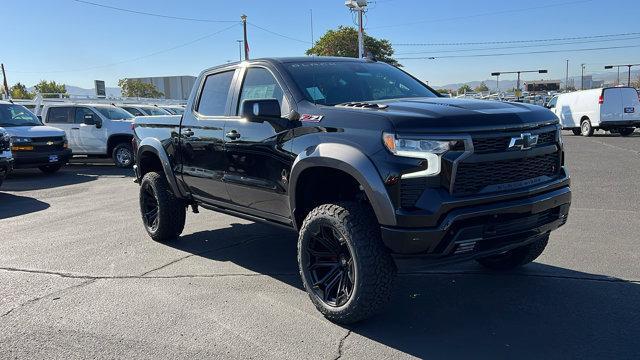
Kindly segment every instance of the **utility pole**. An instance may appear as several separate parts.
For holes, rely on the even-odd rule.
[[[4,64],[0,64],[1,72],[2,70],[3,79],[3,83],[6,95],[9,100],[11,98],[11,94],[9,90],[7,79],[5,71]]]
[[[242,48],[243,40],[235,40],[238,42],[239,56],[239,61],[242,61]]]
[[[566,62],[566,66],[565,81],[565,92],[569,92],[568,91],[569,82],[568,84],[569,78],[569,61],[567,58]]]
[[[357,12],[358,20],[358,57],[361,58],[365,57],[364,40],[364,34],[363,15],[366,10],[367,4],[367,0],[346,0],[345,5],[352,11]]]
[[[581,65],[581,90],[584,90],[584,72],[586,65],[587,64],[583,63]]]
[[[495,74],[496,78],[496,91],[499,95],[499,79],[500,73],[497,73]]]
[[[311,44],[313,48],[315,42],[314,37],[313,19],[313,11],[314,10],[310,9],[310,26],[311,40]]]
[[[243,14],[241,17],[243,28],[244,49],[245,61],[250,59],[249,58],[249,48],[247,36],[247,24],[246,19],[247,21],[247,16]]]

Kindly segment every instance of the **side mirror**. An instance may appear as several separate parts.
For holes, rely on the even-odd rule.
[[[241,110],[240,115],[248,121],[253,122],[260,122],[265,120],[282,118],[279,102],[275,99],[258,99],[254,100],[244,100],[241,105]]]

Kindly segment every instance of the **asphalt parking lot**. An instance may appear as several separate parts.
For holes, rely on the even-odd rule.
[[[146,234],[139,218],[137,191],[131,172],[103,164],[75,164],[50,177],[35,171],[18,171],[0,187],[0,358],[328,358],[391,358],[416,357],[438,359],[465,358],[617,358],[640,359],[640,306],[640,132],[629,138],[599,134],[589,139],[565,134],[568,165],[572,175],[574,198],[568,224],[552,235],[552,241],[538,262],[510,274],[491,273],[472,262],[399,274],[392,303],[382,315],[347,328],[330,323],[317,312],[302,289],[296,266],[296,234],[207,211],[188,215],[186,228],[181,239],[167,244],[154,243]]]

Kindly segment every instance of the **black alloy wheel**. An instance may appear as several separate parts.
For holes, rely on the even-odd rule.
[[[312,236],[308,246],[305,251],[308,258],[306,270],[310,276],[313,292],[326,304],[333,307],[339,307],[347,303],[353,292],[356,277],[354,259],[351,251],[345,239],[329,224],[319,224],[312,231]]]
[[[151,232],[157,231],[159,222],[159,203],[153,188],[149,183],[144,183],[141,193],[141,201],[144,224]]]

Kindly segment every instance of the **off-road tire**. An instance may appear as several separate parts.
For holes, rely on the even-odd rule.
[[[62,167],[62,165],[45,165],[37,167],[39,170],[46,174],[51,174],[55,173],[61,169]]]
[[[581,129],[572,129],[572,131],[573,135],[578,136],[582,135],[581,134]]]
[[[175,197],[171,190],[164,174],[153,172],[146,173],[141,181],[140,192],[140,208],[143,223],[147,232],[152,239],[159,242],[164,242],[175,239],[181,234],[185,226],[186,214],[186,206],[185,202]],[[146,194],[143,192],[151,190],[157,202],[157,225],[149,224],[145,215],[145,205],[144,203]]]
[[[300,273],[305,289],[316,308],[329,320],[337,323],[346,324],[357,322],[378,313],[389,301],[395,276],[397,270],[394,262],[386,247],[382,243],[379,224],[373,212],[367,204],[352,202],[339,202],[334,204],[326,204],[318,206],[307,215],[300,230],[298,244],[298,261]],[[340,242],[347,245],[352,257],[354,265],[352,293],[346,302],[340,306],[333,306],[324,302],[312,287],[310,270],[306,269],[309,264],[308,248],[312,237],[318,235],[313,233],[317,227],[330,227],[341,236]]]
[[[547,234],[536,240],[536,241],[524,246],[510,250],[504,253],[483,258],[477,259],[477,262],[489,269],[502,271],[509,270],[529,264],[542,254],[549,240],[549,235]]]
[[[134,158],[133,149],[131,144],[126,142],[117,144],[112,151],[112,159],[115,165],[120,168],[131,168],[134,163]],[[128,160],[122,160],[118,154],[123,151],[128,152]]]
[[[581,127],[580,131],[582,136],[587,137],[593,136],[594,130],[589,119],[583,119],[581,122]]]
[[[622,128],[618,129],[618,132],[621,136],[626,137],[631,135],[635,132],[635,128],[631,127],[629,128]]]

